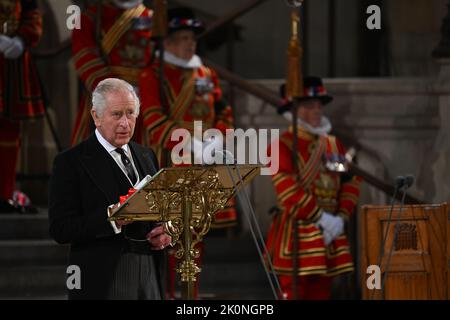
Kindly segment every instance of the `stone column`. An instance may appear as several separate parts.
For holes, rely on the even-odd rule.
[[[441,39],[438,45],[432,54],[436,61],[440,66],[440,71],[436,82],[433,89],[436,93],[440,94],[439,98],[440,128],[434,149],[439,150],[438,157],[431,167],[434,177],[436,189],[435,196],[432,201],[436,203],[450,201],[450,181],[448,178],[450,171],[450,165],[449,161],[450,157],[450,3],[449,1],[447,15],[443,20],[441,30]]]

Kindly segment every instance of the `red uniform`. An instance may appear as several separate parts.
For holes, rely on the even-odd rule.
[[[148,9],[142,4],[134,8],[126,10],[106,4],[101,7],[100,41],[96,36],[96,17],[98,13],[97,6],[88,7],[81,17],[81,29],[74,29],[72,36],[72,48],[75,67],[86,91],[81,99],[75,125],[72,132],[72,144],[76,144],[84,140],[91,132],[90,124],[91,94],[101,80],[112,77],[120,78],[137,87],[142,69],[149,65],[152,51],[151,36],[151,28],[153,11]],[[137,131],[139,126],[138,122]]]
[[[344,146],[333,136],[321,137],[311,134],[300,127],[298,131],[298,141],[297,152],[299,164],[297,171],[293,169],[292,158],[292,145],[293,135],[292,130],[283,133],[280,138],[279,157],[279,171],[272,178],[281,212],[275,216],[268,235],[267,244],[272,260],[273,265],[279,277],[284,294],[289,300],[292,296],[293,252],[293,224],[297,222],[298,242],[297,264],[298,268],[298,297],[302,299],[327,299],[330,294],[331,276],[354,270],[347,237],[343,234],[334,239],[330,245],[325,246],[322,231],[315,223],[321,216],[323,211],[348,217],[352,214],[358,199],[361,178],[326,170],[323,159],[324,154],[336,154],[345,155]],[[298,171],[301,179],[296,181]]]
[[[140,84],[141,106],[141,115],[144,127],[142,139],[145,145],[151,146],[161,161],[164,149],[170,151],[177,143],[170,140],[173,130],[179,128],[188,129],[193,136],[194,121],[202,121],[202,129],[217,128],[224,134],[226,129],[232,128],[232,110],[230,106],[222,103],[222,92],[218,84],[218,79],[214,70],[204,66],[192,69],[181,68],[165,62],[164,66],[165,84],[165,97],[169,107],[168,114],[162,105],[159,87],[158,66],[148,69],[142,73]],[[236,224],[236,212],[231,200],[222,211],[216,214],[213,228],[229,227]],[[205,92],[198,88],[198,82],[202,82],[202,88],[210,88]]]
[[[0,168],[0,199],[11,199],[15,186],[16,165],[18,160],[20,127],[18,120],[27,119],[44,115],[44,107],[37,72],[28,49],[37,45],[42,33],[42,18],[37,9],[36,1],[30,0],[0,0],[0,34],[10,37],[20,37],[25,46],[24,52],[16,59],[8,59],[0,52],[0,153],[2,161]]]
[[[214,70],[204,66],[198,68],[188,69],[165,63],[164,67],[165,83],[164,91],[168,110],[162,105],[160,94],[160,84],[158,74],[158,64],[143,72],[140,83],[141,105],[141,111],[144,123],[144,127],[142,140],[146,145],[150,146],[156,151],[160,161],[164,159],[177,142],[172,142],[170,138],[173,131],[178,128],[188,129],[193,136],[194,121],[202,121],[202,129],[217,128],[225,135],[225,130],[232,127],[232,110],[230,106],[222,102],[222,92],[219,86],[217,76]],[[232,198],[223,210],[215,215],[215,220],[211,227],[216,228],[232,227],[236,224],[236,212]],[[169,298],[174,298],[175,279],[174,274],[176,262],[172,252],[169,258],[169,269],[170,275],[168,287]],[[196,259],[196,264],[200,266],[203,253],[203,242],[197,246],[201,255]],[[198,282],[197,280],[194,294],[197,298],[198,290]]]

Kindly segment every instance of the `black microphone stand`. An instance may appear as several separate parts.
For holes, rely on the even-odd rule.
[[[399,187],[399,191],[403,191],[402,196],[398,211],[396,222],[394,228],[394,236],[390,247],[388,256],[381,284],[381,296],[383,300],[385,292],[384,292],[387,275],[391,260],[394,247],[398,237],[399,225],[401,214],[405,201],[406,194],[406,190],[412,185],[414,181],[414,177],[412,175],[408,175],[404,177],[403,182],[401,187]],[[391,220],[389,216],[388,225],[386,229],[386,236],[388,231],[389,223]],[[384,243],[383,245],[382,249],[384,247]],[[381,270],[381,264],[380,267]]]

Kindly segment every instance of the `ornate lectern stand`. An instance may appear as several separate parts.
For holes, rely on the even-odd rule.
[[[122,204],[111,212],[110,221],[121,219],[132,221],[147,221],[162,222],[166,231],[172,238],[172,244],[179,244],[175,256],[179,261],[176,270],[180,275],[183,286],[182,299],[193,299],[195,276],[201,271],[193,259],[200,254],[194,245],[202,241],[203,237],[208,232],[215,213],[223,208],[229,199],[260,172],[261,165],[215,165],[213,166],[199,166],[168,168],[162,169],[155,175],[141,188],[134,193]]]

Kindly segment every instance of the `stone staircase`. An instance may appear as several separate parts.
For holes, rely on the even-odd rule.
[[[6,214],[0,214],[0,299],[66,299],[65,285],[66,277],[65,267],[68,247],[59,245],[49,238],[47,213],[45,209],[40,209],[38,214],[20,214],[16,213]]]
[[[207,236],[205,243],[205,251],[199,285],[199,290],[200,298],[211,299],[273,299],[273,297],[268,280],[261,263],[253,239],[249,236],[242,236],[231,239],[224,237],[215,237]]]
[[[59,245],[49,238],[47,213],[46,209],[40,209],[40,213],[31,215],[14,213],[10,214],[0,214],[0,279],[0,299],[66,299],[65,283],[66,279],[66,262],[68,250],[68,246]],[[248,236],[243,236],[230,239],[224,236],[207,236],[205,243],[205,252],[200,280],[200,299],[273,299],[268,281],[261,264],[253,240]]]

